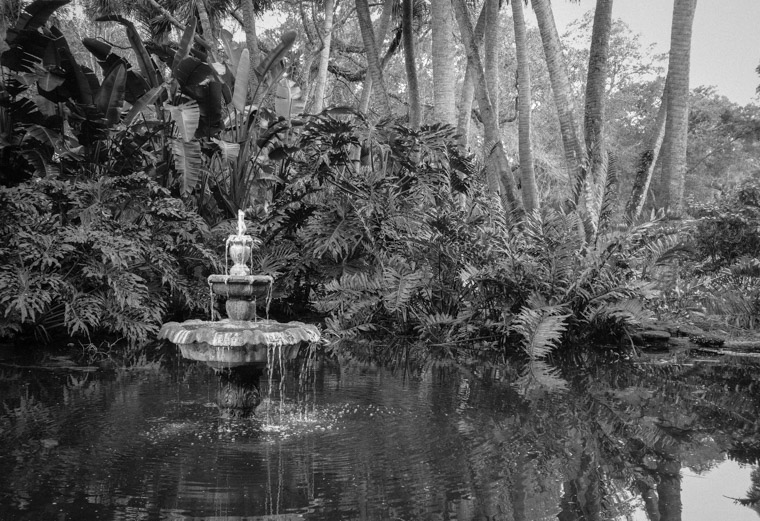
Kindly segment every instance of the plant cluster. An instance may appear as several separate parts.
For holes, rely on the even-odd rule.
[[[308,281],[311,301],[318,311],[326,314],[326,333],[338,348],[345,347],[358,355],[408,353],[407,344],[425,345],[413,354],[440,359],[469,359],[507,355],[511,347],[520,345],[534,363],[545,357],[561,341],[607,341],[621,338],[629,327],[648,319],[645,303],[652,287],[641,280],[641,270],[655,254],[648,236],[652,223],[621,231],[604,228],[593,241],[588,240],[587,227],[577,212],[565,213],[550,209],[523,216],[504,215],[497,199],[487,196],[476,164],[453,149],[454,130],[445,126],[424,126],[417,132],[390,122],[371,125],[357,114],[336,110],[308,120],[286,152],[283,171],[289,178],[275,195],[263,239],[281,244],[286,239],[299,254],[300,261],[290,265],[286,280]],[[382,339],[387,345],[379,349],[359,341],[367,338]]]
[[[218,255],[204,246],[209,231],[201,218],[143,173],[118,177],[105,177],[95,181],[65,181],[45,179],[0,189],[0,337],[32,331],[41,341],[62,334],[88,341],[92,336],[126,341],[131,344],[144,343],[153,337],[168,312],[200,310],[207,300],[201,276],[218,267]]]
[[[692,205],[691,212],[696,219],[690,232],[691,244],[693,251],[684,276],[687,286],[682,292],[686,305],[700,310],[701,314],[718,316],[739,327],[754,328],[760,315],[760,182],[751,180],[711,202]]]

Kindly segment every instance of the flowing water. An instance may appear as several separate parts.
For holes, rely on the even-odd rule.
[[[521,380],[517,369],[464,371],[436,367],[411,375],[370,366],[321,364],[297,377],[291,373],[273,384],[271,398],[252,418],[224,419],[215,404],[221,383],[213,371],[199,364],[181,363],[155,371],[102,374],[70,368],[24,368],[7,359],[0,369],[0,520],[338,520],[343,519],[436,520],[717,520],[759,519],[756,509],[731,500],[760,494],[758,414],[758,368],[741,359],[734,362],[699,361],[680,364],[590,364],[591,369],[556,371],[540,382]]]

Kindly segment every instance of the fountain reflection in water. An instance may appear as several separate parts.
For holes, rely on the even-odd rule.
[[[313,325],[297,322],[281,323],[268,318],[274,280],[270,275],[252,274],[252,268],[248,265],[252,260],[252,251],[259,241],[246,233],[243,210],[238,213],[237,234],[228,236],[225,247],[225,274],[212,274],[208,279],[211,298],[211,320],[193,320],[165,323],[159,333],[159,338],[168,340],[178,346],[183,357],[205,363],[218,372],[223,382],[218,398],[220,407],[227,415],[238,416],[249,415],[262,400],[256,382],[268,366],[271,382],[274,361],[281,370],[285,360],[294,359],[305,345],[315,344],[320,338],[319,330]],[[216,297],[224,297],[228,319],[214,320],[214,301]],[[259,300],[264,299],[266,313],[265,318],[258,317],[256,311]],[[229,259],[234,264],[229,268]]]

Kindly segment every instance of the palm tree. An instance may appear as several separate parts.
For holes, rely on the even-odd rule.
[[[468,60],[461,90],[457,121],[457,127],[459,138],[459,148],[462,153],[466,153],[468,148],[471,116],[475,92],[473,65]],[[477,48],[481,48],[484,35],[485,27],[486,4],[484,3],[474,29],[474,42]]]
[[[631,222],[639,217],[644,206],[651,182],[655,166],[659,156],[665,133],[667,110],[667,100],[668,82],[666,77],[665,84],[653,131],[645,148],[640,157],[630,197],[626,207],[626,218]]]
[[[688,121],[689,108],[688,104],[689,88],[690,51],[693,21],[697,0],[675,0],[673,13],[668,73],[667,116],[663,154],[662,206],[670,213],[679,217],[683,211],[686,165]]]
[[[518,142],[523,203],[527,212],[532,212],[540,207],[534,167],[531,140],[531,78],[527,45],[527,34],[522,0],[511,0],[512,7],[518,74]]]
[[[377,31],[374,31],[376,42],[376,48],[378,52],[382,45],[389,27],[394,4],[394,0],[385,0],[383,4],[383,8],[377,24]],[[364,81],[359,107],[359,111],[365,115],[368,111],[373,86],[371,74],[367,74]],[[384,62],[380,62],[381,72],[384,66]]]
[[[561,45],[552,10],[550,0],[533,0],[532,4],[536,16],[543,47],[556,107],[559,119],[560,128],[569,180],[572,187],[581,174],[581,170],[586,161],[586,151],[578,136],[579,132],[574,110],[566,65],[562,53]]]
[[[499,132],[498,117],[493,108],[486,85],[485,74],[479,52],[475,43],[474,32],[467,7],[463,0],[452,0],[453,7],[467,55],[468,61],[472,63],[473,77],[478,104],[480,108],[484,129],[484,143],[486,171],[488,188],[490,192],[501,196],[503,207],[508,211],[513,210],[520,213],[523,209],[522,202],[517,193],[517,189]]]
[[[334,9],[334,0],[324,0],[324,23],[321,35],[322,42],[322,46],[315,89],[315,97],[312,109],[313,113],[319,113],[323,110],[330,53],[331,49]]]
[[[391,113],[391,109],[389,97],[384,83],[382,70],[379,58],[377,41],[375,36],[367,0],[355,0],[358,21],[368,63],[368,71],[369,75],[372,79],[373,88],[378,89],[380,92],[383,108],[387,116]]]
[[[433,82],[434,112],[434,121],[442,123],[456,125],[457,119],[455,96],[455,77],[454,37],[451,0],[431,0],[431,26]]]
[[[413,26],[414,10],[414,4],[413,0],[402,0],[402,32],[404,48],[405,68],[407,80],[407,88],[409,108],[409,124],[412,129],[418,129],[420,125],[421,121],[420,94],[415,61],[415,47]]]
[[[608,68],[609,42],[612,25],[612,10],[613,0],[597,0],[594,18],[587,76],[584,120],[585,140],[589,163],[587,168],[581,168],[580,177],[576,182],[575,203],[582,192],[586,195],[586,208],[589,213],[593,233],[595,233],[605,191],[607,172],[607,154],[604,131],[605,119],[605,103]],[[584,182],[589,186],[584,191]]]

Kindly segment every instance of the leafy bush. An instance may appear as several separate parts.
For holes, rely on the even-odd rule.
[[[744,256],[756,258],[760,257],[760,181],[754,180],[745,183],[739,188],[712,202],[692,205],[689,212],[698,220],[693,235],[694,245],[701,257],[710,262],[712,268],[729,266],[737,259]]]
[[[205,287],[201,276],[218,267],[218,256],[203,245],[208,229],[199,217],[143,173],[114,178],[71,182],[47,179],[0,190],[0,335],[7,336],[31,330],[42,340],[61,333],[87,339],[93,335],[125,340],[132,344],[146,341],[156,332],[166,314],[179,309],[201,309],[207,301],[199,295]]]

